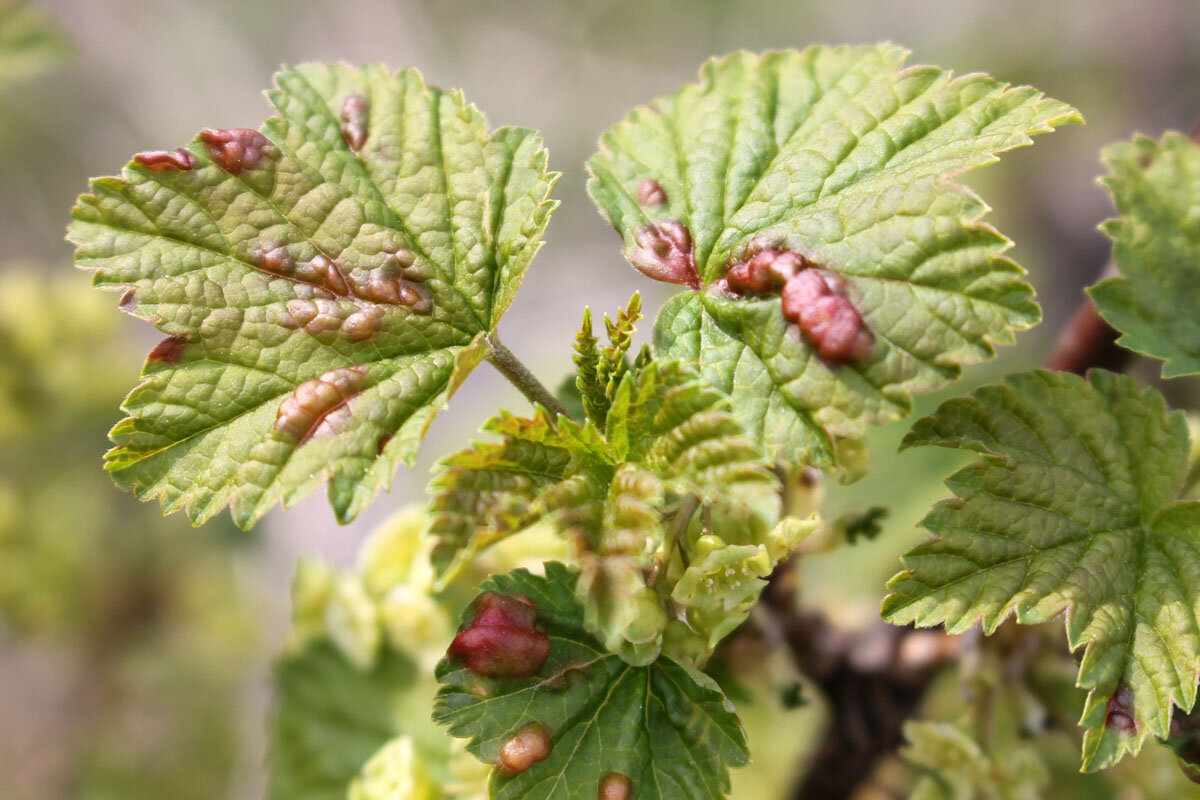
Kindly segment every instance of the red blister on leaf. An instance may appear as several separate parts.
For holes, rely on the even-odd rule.
[[[526,597],[484,592],[475,601],[472,608],[473,619],[457,634],[447,653],[452,657],[462,658],[471,671],[484,677],[501,679],[530,677],[539,673],[549,655],[550,641],[538,617],[537,607]]]

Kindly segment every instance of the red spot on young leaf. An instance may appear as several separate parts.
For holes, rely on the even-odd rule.
[[[868,355],[874,344],[874,337],[867,328],[863,319],[851,302],[834,288],[830,279],[814,269],[805,269],[792,276],[782,289],[782,309],[784,317],[798,325],[808,341],[815,346],[819,355],[828,362],[841,365],[856,363]]]
[[[527,678],[539,673],[549,655],[550,642],[539,620],[537,607],[526,597],[484,592],[473,602],[471,620],[458,634],[448,649],[448,656],[462,658],[469,670],[481,676],[500,679]]]
[[[638,246],[628,255],[631,262],[639,271],[653,279],[683,285],[698,291],[701,285],[694,259],[694,246],[690,231],[679,221],[669,220],[663,222],[642,227],[635,234],[635,240]]]
[[[177,363],[180,359],[183,348],[187,343],[187,338],[179,336],[172,336],[166,338],[157,344],[149,353],[147,357],[148,362],[172,364]]]
[[[135,289],[130,288],[123,293],[118,304],[118,309],[123,313],[131,314],[136,306],[135,293]]]
[[[1134,699],[1131,689],[1122,682],[1108,702],[1105,726],[1122,733],[1133,735],[1137,734],[1137,725],[1134,715],[1133,705]]]
[[[254,168],[265,158],[273,157],[276,152],[275,146],[258,130],[238,128],[236,129],[205,129],[200,132],[200,138],[207,148],[210,159],[218,166],[233,175],[239,175],[246,171]]]
[[[361,366],[337,368],[329,371],[316,378],[303,382],[280,405],[274,427],[276,433],[293,444],[300,445],[314,438],[336,434],[344,428],[350,417],[349,402],[364,389],[367,382],[367,375]]]
[[[137,153],[133,157],[133,161],[155,172],[160,172],[172,169],[187,171],[195,167],[198,162],[193,154],[182,148],[177,148],[173,151],[146,151]]]
[[[637,194],[637,200],[639,204],[644,207],[661,205],[666,204],[668,198],[665,191],[659,182],[651,179],[646,179],[639,186]]]
[[[344,140],[351,151],[357,154],[365,144],[368,134],[369,103],[362,94],[351,94],[346,97],[341,108],[341,124],[340,129]]]

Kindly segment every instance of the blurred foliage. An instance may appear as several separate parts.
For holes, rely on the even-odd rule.
[[[251,631],[227,549],[233,538],[210,529],[198,535],[115,490],[99,469],[105,430],[121,395],[122,371],[113,369],[128,349],[116,329],[109,298],[98,297],[74,276],[58,279],[29,266],[7,268],[0,294],[0,500],[0,654],[0,680],[27,696],[61,696],[62,709],[50,703],[31,709],[38,721],[0,714],[0,740],[40,751],[44,771],[27,761],[10,763],[0,747],[0,773],[11,780],[5,800],[66,797],[130,799],[166,797],[211,800],[226,792],[241,755],[238,740],[238,697]],[[32,743],[23,739],[42,723],[62,734]],[[33,673],[19,682],[2,678],[24,662]]]
[[[0,88],[6,84],[35,73],[62,60],[70,51],[68,40],[64,34],[45,13],[26,0],[0,0]]]

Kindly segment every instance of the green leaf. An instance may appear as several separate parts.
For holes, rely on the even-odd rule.
[[[1103,158],[1111,173],[1101,181],[1110,190],[1121,218],[1109,220],[1101,228],[1114,242],[1113,254],[1123,276],[1107,279],[1088,290],[1101,316],[1123,334],[1117,342],[1128,349],[1165,361],[1161,372],[1166,378],[1200,373],[1200,325],[1195,312],[1200,303],[1200,145],[1180,133],[1167,133],[1161,142],[1139,135],[1130,141],[1106,148]]]
[[[1126,752],[1137,753],[1147,735],[1166,737],[1173,703],[1189,711],[1194,704],[1200,666],[1200,502],[1178,500],[1187,466],[1189,435],[1183,413],[1167,411],[1162,396],[1128,378],[1097,370],[1085,378],[1037,370],[943,403],[936,413],[915,423],[903,446],[933,445],[974,450],[984,457],[946,479],[956,496],[937,505],[921,523],[934,534],[903,557],[906,570],[892,579],[883,615],[895,624],[945,625],[949,632],[963,632],[979,621],[988,634],[1013,613],[1020,624],[1037,624],[1064,615],[1070,649],[1084,647],[1077,684],[1089,691],[1081,721],[1084,727],[1083,766],[1089,771],[1113,764]]]
[[[541,408],[531,420],[503,414],[485,425],[484,431],[503,437],[501,442],[478,443],[441,461],[431,487],[431,531],[438,541],[432,558],[445,584],[484,549],[546,517],[568,538],[584,571],[578,587],[588,629],[633,663],[646,664],[658,654],[669,619],[663,607],[692,556],[698,559],[717,547],[744,546],[737,564],[772,567],[807,529],[802,525],[773,528],[781,515],[777,480],[730,410],[727,399],[677,362],[654,362],[616,367],[624,358],[591,347],[597,358],[611,363],[595,374],[622,376],[603,396],[604,432],[591,419],[583,425],[561,416],[554,420]],[[748,612],[741,593],[716,614],[701,590],[674,599],[696,598],[695,615],[687,618],[697,634],[713,644]],[[764,572],[755,568],[741,577],[754,579],[738,590],[757,598]],[[693,579],[701,583],[711,577],[704,571]],[[646,576],[664,574],[656,586]]]
[[[731,396],[738,419],[764,442],[768,455],[799,463],[833,464],[835,437],[863,435],[866,426],[895,419],[910,412],[910,392],[933,390],[959,375],[960,367],[993,357],[993,343],[1012,343],[1014,332],[1039,322],[1040,312],[1022,269],[1003,255],[1012,243],[981,219],[988,207],[953,177],[997,160],[997,153],[1030,143],[1032,135],[1081,119],[1075,110],[1028,87],[1013,88],[978,73],[957,77],[931,66],[904,67],[905,51],[889,45],[732,54],[706,63],[698,81],[631,113],[601,138],[601,150],[589,161],[591,197],[623,238],[626,255],[650,274],[685,284],[691,267],[703,288],[673,297],[660,312],[654,331],[655,354],[692,362],[709,382]],[[875,339],[869,355],[839,366],[816,355],[811,339],[783,317],[778,292],[738,297],[721,282],[729,267],[759,245],[799,253],[849,303]]]
[[[719,799],[729,792],[728,768],[748,763],[745,735],[734,710],[713,681],[694,669],[664,656],[646,666],[634,667],[612,654],[585,631],[575,588],[576,576],[560,563],[547,563],[545,579],[520,570],[492,577],[482,588],[503,594],[524,596],[537,607],[551,642],[550,654],[538,675],[524,679],[493,680],[480,677],[449,657],[438,666],[437,677],[443,684],[435,703],[434,718],[455,736],[469,739],[468,750],[485,762],[498,763],[503,748],[514,734],[538,726],[551,737],[549,755],[516,775],[495,769],[490,784],[490,797],[499,800],[518,799],[595,800],[604,781],[627,781],[638,800]]]
[[[905,760],[930,772],[916,783],[909,800],[1038,800],[1049,781],[1049,772],[1037,749],[1031,744],[1012,745],[1001,753],[989,754],[969,735],[958,726],[947,723],[911,721],[904,726],[904,736],[908,743],[900,754]]]
[[[457,94],[427,87],[414,69],[393,74],[378,66],[306,65],[282,70],[268,96],[278,112],[260,130],[204,131],[184,151],[138,154],[118,178],[97,178],[74,209],[68,237],[78,246],[76,264],[96,271],[97,286],[125,290],[121,308],[153,323],[170,337],[151,352],[139,385],[123,404],[129,416],[114,428],[106,465],[119,485],[201,522],[229,502],[238,525],[249,527],[277,502],[291,506],[328,477],[328,496],[340,522],[351,520],[389,480],[398,462],[412,463],[428,424],[487,351],[487,337],[509,305],[540,242],[554,203],[547,198],[554,180],[539,136],[525,129],[501,128],[489,133],[482,114]]]
[[[67,38],[54,21],[33,3],[22,0],[0,0],[0,89],[10,83],[34,74],[63,60],[71,50]]]

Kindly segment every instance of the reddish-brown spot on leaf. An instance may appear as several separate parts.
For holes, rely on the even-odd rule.
[[[368,133],[369,102],[362,94],[351,94],[346,97],[341,108],[341,132],[344,140],[351,151],[357,154],[365,144]]]
[[[667,196],[665,191],[657,181],[651,179],[647,179],[641,183],[638,189],[637,196],[638,204],[644,207],[662,205],[667,202]]]
[[[789,279],[782,290],[782,308],[784,317],[798,325],[805,336],[816,348],[819,355],[828,362],[843,365],[857,362],[869,354],[874,344],[874,335],[867,329],[863,319],[851,302],[831,286],[832,280],[814,269],[804,269]]]
[[[274,428],[276,433],[286,440],[298,445],[314,438],[336,434],[344,427],[350,416],[349,402],[364,389],[368,378],[361,366],[337,368],[298,385],[293,394],[280,403]]]
[[[135,289],[130,288],[123,293],[118,304],[118,309],[125,313],[132,313],[136,305],[135,294]]]
[[[1108,702],[1105,726],[1126,734],[1135,735],[1137,731],[1137,724],[1134,716],[1133,703],[1134,699],[1133,694],[1129,687],[1122,682]]]
[[[669,220],[656,224],[652,224],[639,229],[635,234],[635,240],[638,246],[629,255],[631,263],[640,271],[652,279],[683,285],[695,290],[700,290],[700,280],[694,259],[694,245],[689,230],[679,221]]]
[[[632,782],[629,776],[614,771],[605,776],[600,782],[597,796],[598,800],[630,800],[633,796]]]
[[[553,744],[550,734],[544,726],[535,722],[527,725],[505,740],[499,749],[499,763],[502,770],[509,775],[519,774],[527,770],[550,755]]]
[[[239,129],[203,129],[198,136],[207,147],[209,156],[214,163],[231,174],[237,175],[254,168],[265,158],[273,157],[277,151],[275,147],[261,132],[251,129],[237,128]]]
[[[484,592],[473,603],[471,621],[460,631],[449,647],[448,655],[463,659],[470,670],[481,676],[500,679],[527,678],[539,673],[550,653],[550,642],[539,620],[537,607],[526,597]]]
[[[183,148],[177,148],[173,151],[146,151],[137,153],[133,157],[133,161],[155,172],[160,172],[172,169],[187,171],[195,167],[198,162],[192,154]]]
[[[187,343],[187,338],[179,336],[172,336],[166,338],[157,344],[150,352],[147,357],[147,362],[154,362],[172,364],[177,363],[181,357],[183,348]]]

